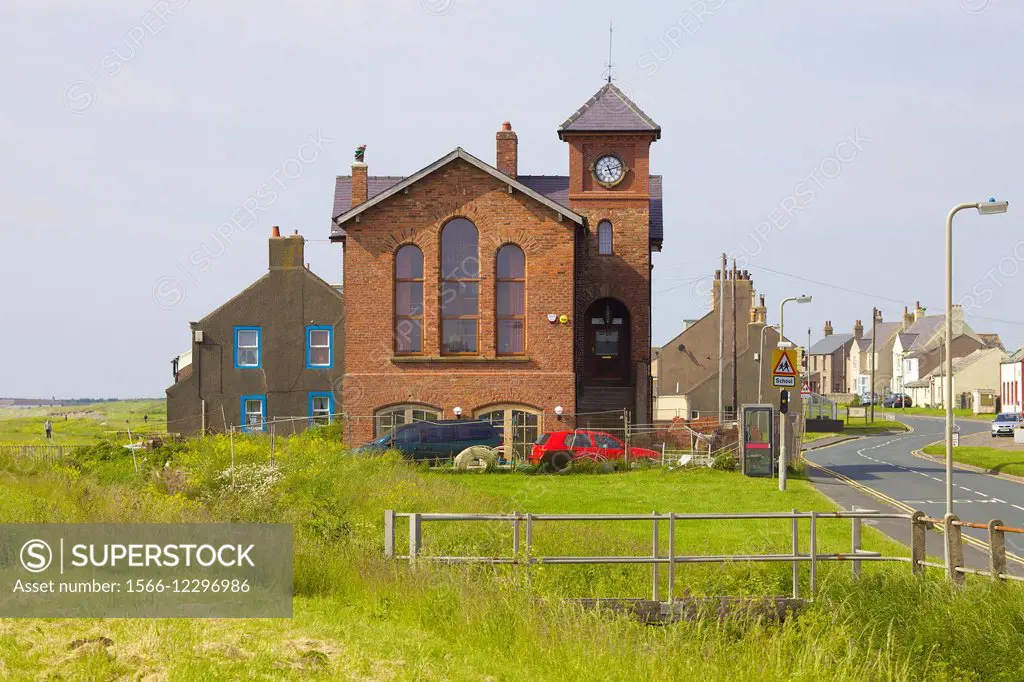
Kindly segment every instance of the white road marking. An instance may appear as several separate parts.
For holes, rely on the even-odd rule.
[[[1024,511],[1024,507],[1014,504],[1011,504],[1013,507],[1021,511]]]

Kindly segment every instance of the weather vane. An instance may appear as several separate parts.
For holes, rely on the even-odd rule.
[[[607,67],[607,82],[611,85],[613,78],[613,74],[612,70],[614,65],[612,61],[612,49],[613,27],[613,23],[609,22],[609,49]]]

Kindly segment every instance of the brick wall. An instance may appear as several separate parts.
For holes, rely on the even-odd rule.
[[[554,406],[561,405],[568,416],[575,412],[575,385],[573,367],[574,286],[574,224],[520,192],[509,193],[508,186],[460,159],[455,161],[360,215],[360,222],[347,222],[344,252],[345,347],[344,410],[351,416],[370,416],[385,406],[404,403],[422,403],[441,410],[446,418],[452,418],[452,408],[460,406],[466,418],[487,406],[502,403],[524,404],[544,411],[543,430],[555,428]],[[478,339],[479,357],[441,357],[439,321],[439,234],[445,223],[456,216],[471,220],[479,230],[480,288]],[[495,355],[495,256],[499,247],[507,243],[517,243],[526,253],[526,357],[506,358]],[[395,357],[393,348],[394,254],[400,245],[415,243],[424,254],[424,341],[422,357]],[[373,436],[372,419],[352,420],[349,435],[353,443],[365,442]],[[569,324],[548,323],[547,314],[569,315]],[[557,424],[573,427],[569,416]]]

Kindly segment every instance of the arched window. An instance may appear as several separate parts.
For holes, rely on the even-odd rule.
[[[420,404],[409,404],[405,405],[395,405],[375,411],[375,430],[376,436],[384,436],[400,426],[416,422],[429,421],[435,421],[441,419],[441,411],[437,408]]]
[[[611,222],[604,220],[598,224],[598,242],[600,255],[611,255],[613,252],[613,235]]]
[[[398,249],[395,255],[394,334],[395,338],[395,353],[400,354],[417,354],[422,352],[423,342],[422,318],[423,314],[423,258],[422,251],[414,245],[405,245]]]
[[[478,296],[479,282],[478,231],[471,221],[462,218],[457,218],[448,222],[441,232],[441,354],[474,354],[478,352],[477,338],[479,301]]]
[[[497,340],[497,354],[502,355],[521,354],[525,352],[524,334],[525,330],[525,254],[518,245],[508,244],[498,250],[496,261],[497,287],[496,294]]]

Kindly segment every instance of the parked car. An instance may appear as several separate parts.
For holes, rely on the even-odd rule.
[[[454,420],[442,420],[430,422],[417,422],[399,426],[390,432],[358,448],[356,452],[382,451],[391,449],[399,451],[405,458],[418,462],[439,463],[451,461],[468,448],[478,446],[491,450],[503,445],[503,430],[486,421]]]
[[[996,416],[991,425],[991,436],[994,437],[1002,435],[1007,435],[1012,436],[1014,429],[1021,425],[1022,421],[1022,415],[1015,413],[1001,413]]]
[[[880,400],[878,395],[873,393],[864,393],[860,395],[861,401],[860,405],[867,405],[878,404]]]
[[[911,407],[913,406],[911,398],[905,394],[899,393],[893,393],[886,397],[882,404],[885,407]]]
[[[625,445],[621,440],[607,433],[588,430],[550,432],[542,435],[532,447],[529,457],[531,463],[540,465],[549,470],[558,471],[565,468],[572,460],[589,459],[598,461],[623,459],[625,455]],[[647,448],[630,447],[630,457],[651,460],[661,457],[661,453]]]

